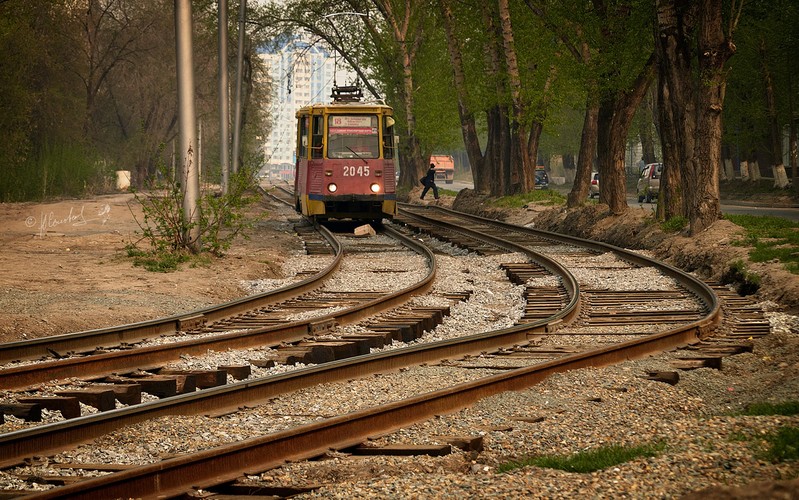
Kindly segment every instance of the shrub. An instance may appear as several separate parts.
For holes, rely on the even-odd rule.
[[[148,244],[146,249],[139,248],[136,242],[129,245],[128,255],[134,259],[134,263],[153,271],[167,272],[176,269],[178,265],[191,259],[196,252],[196,244],[191,238],[191,233],[198,228],[201,251],[206,251],[216,256],[222,256],[237,236],[246,237],[246,230],[251,228],[256,220],[245,216],[245,209],[259,199],[251,193],[255,185],[254,177],[248,168],[230,176],[228,192],[223,194],[212,190],[202,191],[197,201],[198,217],[193,221],[185,214],[183,209],[184,193],[178,181],[174,180],[165,167],[161,166],[155,179],[148,183],[148,194],[139,193],[132,189],[135,201],[142,206],[143,220],[135,219],[140,229],[141,240]]]

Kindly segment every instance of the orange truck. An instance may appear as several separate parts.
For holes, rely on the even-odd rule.
[[[430,163],[435,165],[435,179],[437,182],[442,180],[451,185],[454,181],[454,158],[450,155],[432,155],[430,158]]]

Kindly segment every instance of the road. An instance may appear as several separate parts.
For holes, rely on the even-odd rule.
[[[744,202],[728,201],[722,200],[721,205],[722,213],[737,215],[744,214],[760,216],[773,216],[783,218],[794,221],[799,221],[799,206],[787,207],[770,206],[766,204],[758,204],[750,202]],[[438,188],[443,188],[448,190],[459,191],[466,188],[471,189],[474,185],[470,182],[455,180],[453,184],[448,184],[440,183]],[[628,195],[627,202],[630,207],[636,207],[641,206],[654,209],[655,203],[638,203],[636,195]],[[567,190],[558,187],[559,191],[565,194]]]

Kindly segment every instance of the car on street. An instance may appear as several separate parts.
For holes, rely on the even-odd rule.
[[[589,186],[589,198],[599,197],[599,173],[594,171],[591,175],[591,180]]]
[[[651,163],[644,166],[639,176],[637,183],[637,194],[639,203],[645,202],[651,203],[653,199],[657,199],[659,194],[660,180],[662,175],[663,167],[663,163]]]
[[[538,168],[535,172],[535,189],[548,189],[549,182],[548,175],[543,168]]]

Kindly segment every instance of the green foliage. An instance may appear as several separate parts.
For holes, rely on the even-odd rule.
[[[167,272],[176,269],[179,264],[190,260],[194,245],[190,235],[195,229],[199,229],[199,237],[203,249],[216,256],[222,256],[237,236],[246,237],[246,231],[252,227],[256,220],[246,216],[245,210],[259,199],[250,194],[254,184],[252,172],[245,169],[230,177],[228,193],[222,194],[208,190],[201,193],[198,202],[199,217],[193,221],[186,217],[183,207],[184,194],[179,182],[174,180],[166,168],[162,166],[159,170],[160,175],[150,183],[147,195],[134,191],[135,201],[142,206],[143,220],[137,220],[142,238],[138,241],[147,243],[147,248],[139,248],[137,244],[129,244],[128,255],[134,259],[134,263],[153,271]]]
[[[110,185],[112,172],[109,167],[98,161],[84,148],[78,144],[61,143],[53,146],[47,145],[21,162],[7,165],[0,179],[0,201],[9,202],[46,199],[53,197],[77,197],[103,190]]]
[[[534,190],[524,194],[508,196],[502,197],[492,201],[492,206],[503,208],[520,208],[530,203],[537,203],[547,205],[557,205],[564,204],[566,200],[565,196],[555,190],[547,189],[542,190]]]
[[[775,415],[790,416],[799,414],[799,401],[789,401],[791,402],[775,403],[755,403],[748,405],[744,411],[740,413],[741,415],[754,416],[773,416]]]
[[[786,426],[779,429],[776,433],[767,435],[765,438],[769,444],[769,448],[764,452],[764,458],[774,463],[789,461],[793,461],[799,459],[799,428],[790,426]]]
[[[688,226],[689,222],[688,218],[681,216],[674,216],[669,219],[661,223],[660,226],[663,231],[672,233],[681,231]]]
[[[191,256],[186,252],[158,252],[154,251],[146,252],[131,244],[126,245],[126,252],[128,256],[133,259],[134,266],[138,267],[142,267],[151,272],[160,272],[164,273],[176,271],[181,263],[191,260]]]
[[[744,296],[753,294],[760,288],[760,277],[757,275],[748,271],[744,262],[739,260],[732,263],[727,271],[722,275],[721,279],[722,283],[731,283],[736,285],[736,289],[739,294]]]
[[[746,232],[744,240],[735,242],[736,245],[753,247],[749,255],[750,259],[755,262],[763,262],[775,260],[784,264],[786,269],[795,274],[799,274],[799,223],[778,217],[766,216],[738,215],[726,214],[725,218],[744,228]]]
[[[568,472],[587,473],[597,471],[639,458],[656,456],[665,449],[665,443],[659,443],[628,447],[613,445],[598,448],[590,451],[569,455],[552,455],[532,457],[516,462],[510,462],[499,466],[499,472],[507,472],[521,467],[532,466],[563,470]]]

